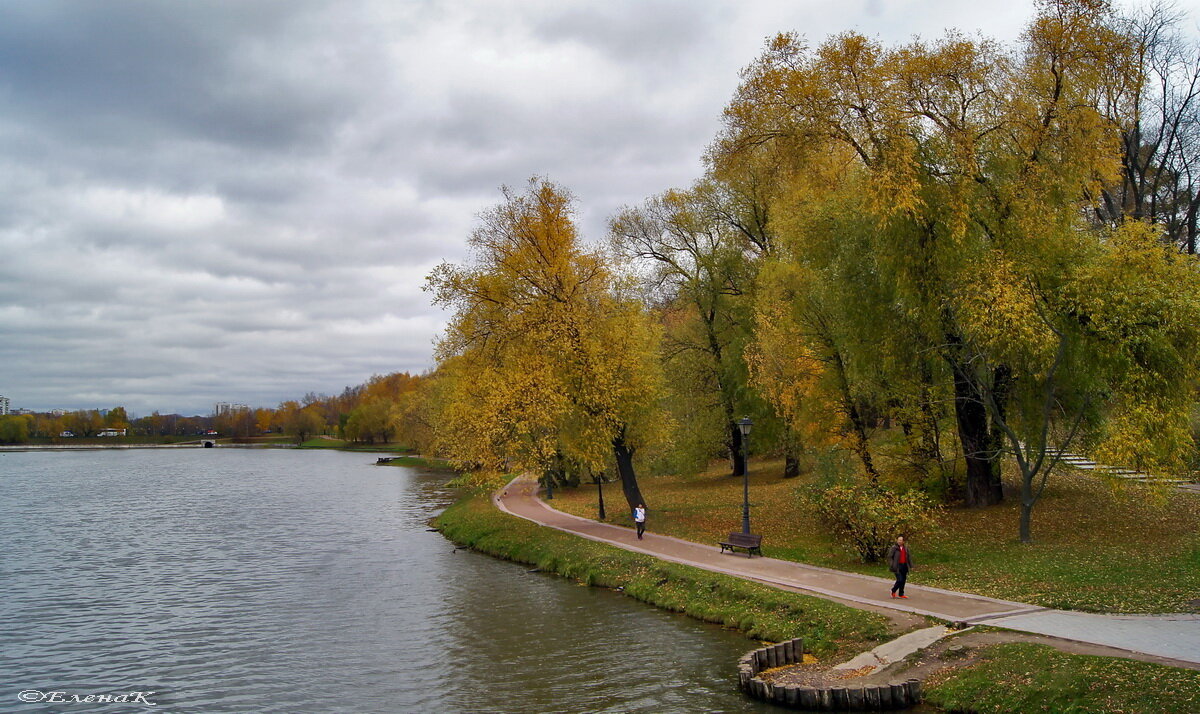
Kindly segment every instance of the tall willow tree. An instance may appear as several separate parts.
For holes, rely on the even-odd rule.
[[[610,220],[611,240],[618,254],[639,264],[665,319],[665,362],[676,376],[675,393],[697,393],[698,411],[715,411],[733,476],[742,476],[745,470],[744,451],[737,420],[747,413],[746,370],[743,354],[751,330],[749,291],[754,269],[744,250],[745,237],[733,226],[731,213],[714,183],[703,182],[689,191],[669,191],[648,200],[640,207],[624,209]]]
[[[1132,46],[1105,1],[1061,0],[1044,3],[1026,33],[1019,53],[1005,53],[992,43],[951,34],[940,41],[888,48],[854,33],[837,36],[812,51],[793,35],[779,35],[750,69],[726,113],[727,129],[717,145],[721,161],[736,164],[742,155],[772,151],[788,169],[786,182],[772,197],[771,211],[786,256],[832,287],[821,292],[843,299],[824,303],[834,323],[852,326],[860,338],[843,342],[848,364],[857,366],[871,389],[908,413],[926,414],[926,429],[935,427],[937,395],[949,390],[966,474],[960,495],[969,506],[989,505],[1003,499],[999,469],[1004,437],[1001,423],[1015,375],[1012,366],[999,359],[984,375],[963,302],[980,277],[1002,265],[1015,265],[1020,280],[1035,280],[1054,268],[1060,242],[1086,228],[1083,200],[1116,179],[1120,156],[1119,131],[1097,108],[1114,82],[1126,82]]]
[[[632,460],[638,447],[659,440],[664,426],[657,404],[663,386],[658,356],[659,331],[636,301],[626,298],[603,254],[582,246],[572,217],[572,200],[568,193],[548,181],[533,179],[523,193],[504,189],[504,202],[485,214],[470,240],[476,258],[470,266],[439,265],[426,284],[438,303],[455,311],[438,349],[441,406],[437,423],[439,448],[460,465],[496,470],[527,469],[547,471],[566,460],[599,470],[614,464],[630,506],[643,502]]]

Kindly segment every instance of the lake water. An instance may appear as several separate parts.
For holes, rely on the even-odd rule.
[[[334,451],[195,449],[0,453],[0,712],[33,712],[601,712],[775,711],[743,698],[736,690],[735,660],[756,644],[736,633],[663,612],[608,591],[589,588],[460,549],[427,528],[427,520],[455,498],[439,475],[406,468],[374,466],[374,456]],[[123,694],[132,703],[20,702],[24,698]]]

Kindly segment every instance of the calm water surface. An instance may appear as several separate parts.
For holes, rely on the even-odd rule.
[[[460,549],[427,529],[426,521],[454,499],[441,476],[412,469],[373,466],[373,455],[288,450],[176,449],[72,452],[0,452],[0,711],[7,712],[599,712],[775,711],[742,698],[735,688],[734,662],[755,644],[734,633],[650,608],[611,592],[584,587]],[[17,695],[29,689],[82,695],[153,691],[154,708],[141,704],[23,703]]]

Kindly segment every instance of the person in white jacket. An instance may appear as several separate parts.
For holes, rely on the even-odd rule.
[[[633,514],[633,518],[636,525],[638,540],[643,539],[643,535],[645,531],[646,510],[643,504],[639,503],[634,509]]]

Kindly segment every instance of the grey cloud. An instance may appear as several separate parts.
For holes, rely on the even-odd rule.
[[[669,2],[560,3],[553,0],[375,1],[282,0],[62,2],[5,3],[0,27],[0,393],[27,408],[127,406],[136,412],[206,412],[218,399],[268,405],[312,391],[332,393],[377,373],[430,368],[433,341],[445,318],[420,289],[425,275],[440,261],[463,261],[476,214],[498,201],[497,188],[544,174],[576,193],[584,236],[599,240],[612,210],[694,180],[739,73],[776,31],[797,29],[815,38],[852,27],[901,41],[917,30],[938,35],[942,25],[975,12],[950,0],[888,2],[873,16],[865,4]],[[1029,12],[1005,6],[1006,17]]]

